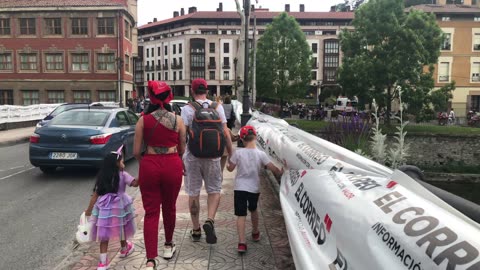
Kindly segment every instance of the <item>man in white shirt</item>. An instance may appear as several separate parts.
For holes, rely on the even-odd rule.
[[[186,172],[185,181],[185,190],[189,197],[189,207],[193,228],[189,234],[194,242],[200,241],[201,233],[199,218],[200,210],[199,196],[202,185],[202,179],[205,183],[205,188],[208,195],[207,203],[208,217],[203,226],[206,236],[207,243],[214,244],[218,241],[214,229],[214,221],[220,200],[220,194],[223,180],[220,162],[220,158],[196,158],[187,148],[183,157]],[[196,79],[192,81],[192,94],[195,101],[204,106],[213,102],[207,98],[208,88],[205,79]],[[216,109],[222,122],[227,150],[229,158],[232,154],[232,144],[223,107],[218,105]],[[187,127],[187,134],[192,124],[195,113],[195,109],[191,105],[183,106],[181,115],[184,122]]]
[[[455,114],[453,108],[451,108],[451,110],[449,114],[448,120],[450,124],[454,124],[455,122]]]

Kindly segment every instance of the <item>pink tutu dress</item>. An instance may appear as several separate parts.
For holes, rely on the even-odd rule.
[[[118,193],[109,193],[99,196],[92,211],[92,215],[89,222],[93,224],[91,234],[91,240],[94,241],[124,240],[131,239],[134,235],[136,229],[134,217],[134,209],[132,203],[132,199],[129,195],[125,193],[126,185],[130,185],[134,178],[125,171],[121,171],[120,174]]]

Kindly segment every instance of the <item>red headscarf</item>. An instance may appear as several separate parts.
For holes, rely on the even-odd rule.
[[[173,99],[173,93],[171,90],[171,88],[168,84],[163,81],[148,81],[148,90],[150,101],[150,103],[154,104],[159,105],[162,107]],[[158,95],[163,93],[167,91],[170,91],[170,93],[168,97],[164,100],[163,101],[155,97],[155,95]]]

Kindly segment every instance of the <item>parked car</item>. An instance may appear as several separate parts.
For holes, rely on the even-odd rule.
[[[103,104],[99,103],[66,103],[58,106],[43,119],[39,122],[37,123],[36,127],[37,129],[44,126],[47,123],[57,115],[65,111],[68,111],[73,109],[84,108],[94,107],[103,106]]]
[[[189,103],[188,102],[187,100],[175,100],[175,99],[169,102],[172,107],[173,113],[174,111],[177,115],[181,115],[181,108]],[[149,109],[150,103],[150,99],[148,98],[146,98],[144,102],[144,111],[142,112],[146,113]]]
[[[125,161],[133,157],[133,143],[136,123],[139,117],[134,113],[123,108],[97,107],[91,107],[86,109],[82,108],[65,111],[59,114],[42,127],[38,128],[30,138],[29,155],[30,162],[33,166],[38,167],[45,173],[50,173],[55,171],[57,167],[101,167],[104,157],[109,153],[118,149],[122,144],[124,145],[123,152]]]

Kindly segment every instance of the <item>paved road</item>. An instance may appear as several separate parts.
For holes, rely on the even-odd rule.
[[[37,168],[32,167],[28,160],[28,143],[13,146],[0,148],[0,269],[29,269],[48,270],[52,269],[72,253],[74,236],[80,213],[87,207],[90,194],[94,184],[96,171],[82,169],[57,171],[54,175],[45,175]],[[126,168],[132,175],[136,175],[138,171],[137,161],[129,161]],[[138,193],[138,189],[129,189],[129,193],[133,196]]]

